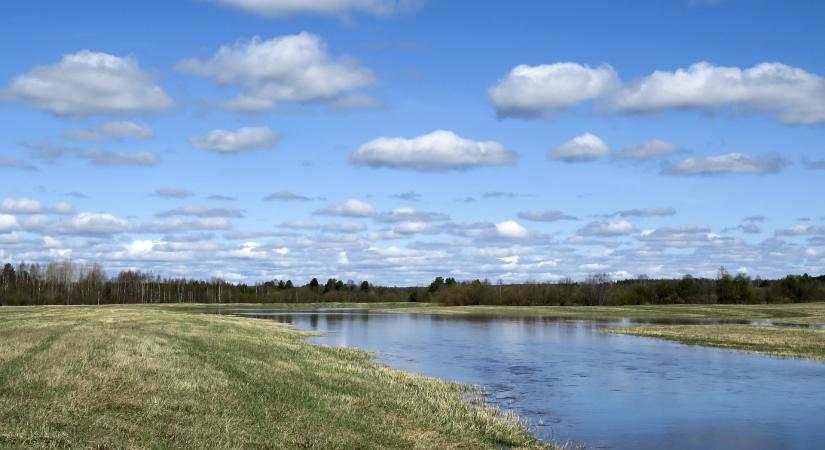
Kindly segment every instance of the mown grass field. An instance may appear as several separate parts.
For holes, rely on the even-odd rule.
[[[312,448],[323,449],[420,448],[454,449],[543,447],[513,417],[503,416],[493,409],[467,403],[468,387],[409,374],[375,364],[366,352],[307,344],[306,335],[276,322],[214,315],[170,311],[155,307],[116,306],[108,307],[38,307],[0,308],[0,448]]]

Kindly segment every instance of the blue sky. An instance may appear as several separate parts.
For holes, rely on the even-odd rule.
[[[172,1],[20,2],[4,6],[0,74],[0,261],[46,262],[58,259],[100,262],[112,272],[134,267],[172,276],[222,277],[235,282],[287,277],[302,283],[314,276],[364,280],[387,284],[423,283],[436,275],[508,281],[578,279],[600,271],[617,278],[646,274],[653,277],[714,274],[720,265],[758,277],[825,271],[825,212],[822,207],[825,121],[825,63],[820,52],[825,7],[819,2],[718,1],[472,2],[368,0],[180,0]]]

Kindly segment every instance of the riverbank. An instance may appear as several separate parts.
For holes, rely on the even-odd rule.
[[[542,448],[541,444],[512,417],[465,402],[469,387],[397,371],[374,363],[367,352],[307,344],[307,334],[274,322],[216,315],[174,312],[155,307],[112,306],[104,307],[44,307],[0,308],[0,447],[91,448],[468,448]]]
[[[825,303],[765,305],[678,305],[598,306],[466,306],[448,307],[435,304],[404,303],[354,304],[348,303],[334,304],[318,303],[313,304],[219,305],[168,305],[172,310],[215,311],[222,309],[275,310],[309,310],[327,308],[361,308],[384,312],[461,315],[521,318],[538,318],[550,320],[649,321],[654,324],[605,330],[610,332],[672,340],[677,342],[788,357],[825,360],[825,331],[801,329],[784,326],[756,326],[747,324],[752,322],[788,325],[825,325]],[[709,323],[701,324],[683,324],[692,321],[705,321]],[[672,322],[672,324],[661,324],[655,322]],[[732,323],[711,323],[715,321]]]

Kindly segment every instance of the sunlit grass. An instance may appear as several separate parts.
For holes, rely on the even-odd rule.
[[[470,449],[481,448],[541,448],[541,444],[513,417],[484,406],[467,404],[468,387],[406,373],[375,364],[367,352],[308,344],[304,334],[272,321],[168,311],[146,307],[44,307],[0,309],[0,447],[85,448],[434,448]]]
[[[777,356],[825,360],[825,331],[819,330],[742,325],[688,325],[686,326],[650,326],[610,329],[609,332],[671,340],[688,344],[716,347],[768,354]]]

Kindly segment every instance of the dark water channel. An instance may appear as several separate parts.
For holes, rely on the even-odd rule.
[[[289,323],[302,330],[326,333],[311,341],[331,345],[358,348],[378,353],[378,361],[401,370],[482,386],[496,405],[531,421],[538,436],[563,442],[574,441],[592,448],[641,449],[825,449],[825,363],[760,356],[717,349],[683,345],[655,339],[599,333],[597,328],[628,325],[627,321],[617,323],[569,322],[552,320],[406,314],[384,314],[361,311],[279,312],[237,312],[242,314]]]

